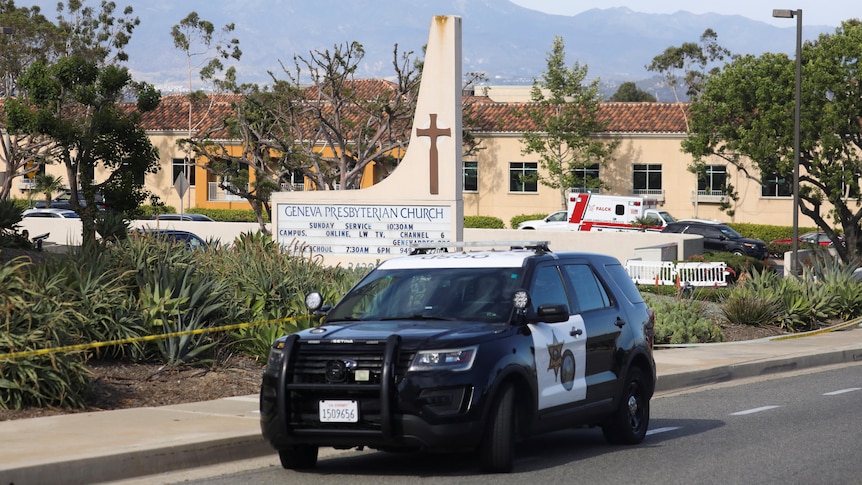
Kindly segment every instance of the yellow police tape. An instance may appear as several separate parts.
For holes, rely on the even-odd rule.
[[[251,327],[277,323],[282,323],[307,318],[314,318],[310,315],[303,316],[283,318],[264,321],[243,323],[214,327],[203,328],[186,331],[173,332],[161,334],[107,341],[47,348],[35,350],[23,351],[0,354],[0,360],[6,360],[65,352],[70,352],[86,350],[115,345],[121,345],[140,342],[152,341],[182,336],[227,331]]]
[[[811,331],[772,337],[769,339],[774,341],[781,340],[786,340],[806,337],[842,329],[856,325],[862,325],[862,317],[838,324]]]

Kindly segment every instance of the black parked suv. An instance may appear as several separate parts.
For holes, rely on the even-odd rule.
[[[599,425],[610,443],[637,444],[645,438],[656,377],[652,348],[654,317],[622,265],[612,256],[575,252],[551,252],[546,242],[509,242],[503,250],[466,251],[462,242],[454,253],[438,249],[383,261],[332,307],[322,306],[321,294],[314,292],[305,299],[309,309],[323,316],[319,325],[278,339],[272,347],[262,381],[260,404],[262,434],[278,452],[283,467],[293,469],[315,467],[320,445],[340,448],[369,447],[382,450],[479,451],[481,470],[488,472],[507,472],[512,470],[515,442],[524,436],[576,426]]]
[[[665,233],[679,233],[701,235],[704,240],[704,251],[721,251],[750,257],[762,260],[768,257],[768,250],[765,242],[757,239],[745,238],[729,226],[719,223],[700,220],[683,220],[670,223],[661,231]]]

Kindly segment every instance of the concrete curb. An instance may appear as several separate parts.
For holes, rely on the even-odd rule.
[[[661,376],[657,379],[656,392],[662,392],[671,391],[722,383],[740,379],[790,372],[809,368],[862,361],[862,349],[857,350],[842,350],[812,355],[806,355],[761,361],[727,365],[711,368]]]
[[[186,444],[106,455],[49,463],[2,471],[2,483],[51,485],[49,484],[81,485],[143,477],[156,473],[172,472],[192,468],[214,465],[234,461],[256,458],[276,453],[272,447],[258,433],[210,441],[191,442]]]

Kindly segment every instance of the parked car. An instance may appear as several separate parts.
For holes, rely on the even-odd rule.
[[[829,247],[833,245],[833,242],[825,232],[817,231],[809,232],[803,234],[798,237],[798,241],[801,243],[805,243],[814,244],[825,247]],[[771,241],[774,244],[792,244],[792,236],[787,238],[782,238]],[[839,240],[844,239],[839,237]]]
[[[305,298],[309,310],[323,316],[319,325],[278,339],[271,348],[262,381],[260,407],[262,434],[278,452],[283,467],[293,469],[315,467],[320,445],[341,448],[368,447],[385,450],[478,451],[482,471],[507,472],[512,470],[516,442],[527,436],[577,426],[600,426],[607,441],[618,444],[637,444],[643,440],[649,424],[649,407],[657,379],[652,351],[654,316],[621,263],[611,256],[581,252],[552,252],[545,242],[518,242],[497,250],[465,251],[466,243],[453,252],[422,252],[381,262],[333,307],[325,306],[320,293],[312,292]]]
[[[71,202],[71,192],[67,192],[51,200],[50,208],[73,210]],[[95,196],[95,201],[98,209],[102,211],[107,209],[104,199],[98,192]],[[82,193],[79,190],[78,197],[79,205],[82,207],[86,207],[86,201]],[[36,202],[35,208],[46,208],[45,200],[40,200]]]
[[[163,238],[167,240],[185,244],[186,248],[191,249],[205,249],[209,246],[206,241],[197,235],[189,231],[166,229],[153,229],[147,228],[137,230],[137,234],[146,236]]]
[[[675,233],[694,234],[703,236],[704,251],[720,251],[743,255],[762,260],[770,256],[765,242],[757,239],[745,238],[733,229],[725,224],[713,222],[690,220],[684,220],[668,224],[661,232],[666,233]]]
[[[154,215],[150,218],[151,220],[172,221],[191,221],[210,222],[214,222],[214,220],[206,215],[194,213],[185,213],[181,214],[162,214]]]
[[[569,224],[568,219],[568,211],[563,210],[552,213],[543,219],[522,221],[518,226],[518,229],[529,230],[568,229]]]
[[[71,209],[53,208],[34,208],[23,211],[22,216],[24,218],[57,218],[80,219],[80,215]]]

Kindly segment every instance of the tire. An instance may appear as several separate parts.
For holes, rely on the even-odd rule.
[[[734,249],[736,250],[731,251],[732,254],[740,256],[744,256],[747,254],[742,250],[738,249]]]
[[[624,390],[620,404],[614,413],[602,427],[604,437],[610,444],[625,444],[629,445],[641,443],[646,435],[649,422],[649,410],[648,385],[645,381],[641,368],[634,367],[629,370],[626,378]]]
[[[294,470],[315,468],[318,457],[318,446],[310,445],[295,445],[278,450],[280,461],[284,469],[290,469]]]
[[[482,473],[510,473],[513,468],[516,431],[516,408],[514,386],[506,385],[494,403],[480,447],[480,461]]]

